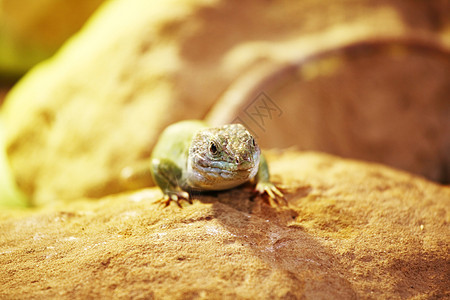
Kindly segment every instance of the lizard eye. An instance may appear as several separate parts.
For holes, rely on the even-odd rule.
[[[256,145],[255,140],[256,139],[252,138],[252,144],[254,148]]]
[[[211,143],[210,148],[210,152],[213,154],[217,154],[217,148],[215,144],[213,143]]]

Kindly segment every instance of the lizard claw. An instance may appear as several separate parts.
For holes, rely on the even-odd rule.
[[[258,182],[255,188],[255,192],[260,195],[262,195],[266,194],[271,205],[271,206],[275,206],[273,204],[276,206],[280,205],[282,200],[285,205],[289,205],[284,195],[275,185],[270,182]]]
[[[172,201],[176,203],[180,208],[182,208],[181,203],[182,200],[184,200],[191,204],[192,204],[192,200],[190,198],[188,193],[184,191],[168,191],[170,192],[165,192],[163,197],[155,202],[155,203],[159,203],[163,205],[165,207],[169,206]]]

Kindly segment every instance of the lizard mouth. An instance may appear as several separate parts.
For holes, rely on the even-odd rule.
[[[230,171],[225,169],[218,169],[218,172],[221,178],[225,179],[243,178],[250,177],[252,170],[251,168],[247,169],[243,169]]]
[[[205,167],[197,165],[190,174],[188,179],[190,187],[194,189],[207,190],[222,190],[226,189],[233,188],[244,183],[248,181],[256,175],[257,168],[251,168],[240,170],[230,170],[221,168],[213,167]]]
[[[257,171],[257,167],[251,166],[244,168],[237,168],[234,164],[232,167],[225,165],[207,166],[197,165],[196,171],[203,174],[204,177],[214,178],[227,181],[237,181],[248,180],[254,177]]]
[[[213,176],[215,175],[219,175],[225,179],[228,178],[237,177],[241,178],[252,173],[256,169],[254,164],[248,162],[244,164],[235,165],[237,164],[221,161],[212,162],[205,163],[198,162],[197,166],[200,171],[208,174]]]
[[[199,155],[192,157],[188,162],[186,178],[189,186],[195,189],[212,190],[222,190],[232,188],[242,184],[254,178],[259,169],[259,151],[245,157],[245,158],[237,156],[230,160],[213,159]]]

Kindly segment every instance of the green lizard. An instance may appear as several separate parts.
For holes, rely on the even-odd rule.
[[[173,201],[179,206],[182,199],[192,203],[188,191],[213,191],[230,189],[249,181],[256,181],[255,191],[259,194],[267,194],[270,201],[278,201],[277,197],[284,199],[283,195],[277,187],[270,182],[268,165],[255,140],[246,128],[240,124],[232,124],[219,127],[209,127],[205,122],[192,120],[178,122],[166,128],[160,136],[153,150],[151,157],[151,172],[155,183],[160,187],[164,194],[161,202],[167,206]]]

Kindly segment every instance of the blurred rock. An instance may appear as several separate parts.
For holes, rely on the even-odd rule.
[[[0,211],[0,270],[0,298],[11,299],[46,298],[75,299],[95,298],[184,299],[196,298],[271,299],[406,299],[435,299],[448,297],[449,243],[449,226],[450,189],[407,174],[378,165],[362,163],[311,153],[288,152],[282,155],[270,154],[269,159],[274,176],[285,189],[291,207],[272,208],[259,197],[250,202],[251,191],[244,187],[213,195],[195,195],[195,203],[180,209],[174,204],[164,208],[152,203],[162,195],[156,188],[104,198],[97,202],[76,202],[62,206],[50,207],[25,215],[4,217]]]
[[[97,0],[66,1],[53,0],[0,0],[0,18],[1,22],[0,33],[0,80],[12,80],[25,73],[27,70],[40,61],[49,57],[72,35],[79,30],[86,20],[104,0]]]
[[[109,2],[79,35],[70,41],[55,57],[31,71],[8,96],[3,111],[7,136],[7,150],[18,184],[32,197],[34,205],[86,197],[97,197],[125,190],[119,179],[120,169],[148,157],[158,133],[169,124],[182,119],[204,118],[217,99],[230,94],[242,78],[260,68],[282,66],[298,61],[299,57],[376,39],[406,39],[412,36],[438,42],[449,22],[441,6],[415,2],[406,4],[402,1],[337,1],[290,1],[154,1],[123,0]],[[333,69],[329,76],[344,74],[352,81],[343,86],[347,92],[335,92],[340,81],[331,78],[328,84],[317,85],[328,77],[323,74],[311,77],[317,86],[315,94],[303,91],[301,103],[293,93],[298,93],[299,82],[289,77],[267,82],[283,83],[279,96],[268,93],[288,117],[276,119],[281,125],[269,135],[275,139],[261,139],[263,147],[277,147],[295,143],[301,149],[316,148],[349,156],[353,153],[361,157],[391,163],[393,156],[378,154],[377,149],[389,149],[388,145],[376,144],[377,150],[369,148],[376,142],[391,142],[393,137],[377,137],[386,130],[371,131],[382,119],[377,117],[398,104],[382,104],[381,109],[364,124],[366,116],[357,113],[371,114],[369,109],[358,108],[381,98],[397,99],[394,93],[386,93],[382,82],[361,89],[355,73],[361,69],[382,73],[381,65],[389,66],[393,58],[377,54],[349,59],[348,68]],[[416,166],[412,170],[435,178],[439,172],[434,170],[441,154],[441,144],[426,145],[421,159],[426,161],[434,150],[436,159],[424,163],[423,170]],[[430,114],[439,111],[435,107],[447,90],[438,85],[449,80],[440,78],[435,82],[429,78],[426,85],[438,94],[430,100]],[[447,74],[445,63],[440,67],[433,56],[414,64],[412,71],[425,70],[423,64],[428,62],[439,76]],[[418,138],[419,145],[425,135],[440,140],[444,136],[433,131],[442,119],[437,118],[432,125],[428,124]],[[410,147],[410,139],[406,145],[395,140],[391,151],[405,152],[395,147]],[[397,71],[408,62],[401,56],[401,62],[385,71]],[[323,88],[333,88],[333,105],[329,110],[330,98]],[[366,139],[366,135],[375,137],[354,148],[360,137]],[[403,101],[416,111],[415,98]],[[410,127],[402,125],[395,133],[406,133]],[[248,75],[248,84],[258,83],[258,79]],[[357,97],[351,97],[352,86],[357,93],[365,92]],[[405,121],[421,122],[410,115]],[[381,86],[382,95],[372,94]],[[361,78],[364,84],[370,83],[370,78]],[[390,82],[396,74],[386,74]],[[412,157],[416,157],[417,150],[411,149]],[[312,121],[300,121],[307,115]],[[220,116],[233,119],[238,115]],[[424,91],[424,97],[430,96],[430,91]],[[348,107],[355,111],[342,113]],[[352,116],[358,116],[353,127]],[[401,164],[411,161],[408,157]]]
[[[5,152],[4,145],[4,130],[0,119],[0,210],[5,208],[14,207],[27,207],[29,201],[26,197],[20,190],[17,186],[9,165],[8,159]],[[0,92],[0,99],[1,97],[1,90]]]
[[[325,48],[310,55],[301,55],[290,63],[276,66],[264,71],[257,67],[235,82],[208,117],[212,122],[225,123],[238,119],[259,138],[259,143],[264,147],[288,148],[294,146],[298,149],[312,149],[354,158],[384,163],[444,183],[450,183],[450,50],[431,40],[410,38],[377,40],[352,43],[335,48]],[[234,107],[231,102],[240,103]]]

